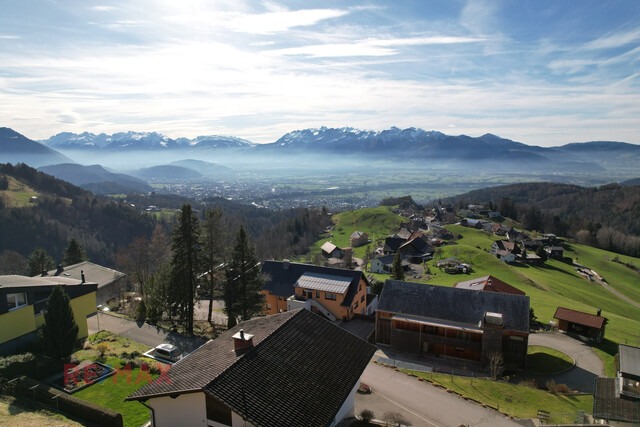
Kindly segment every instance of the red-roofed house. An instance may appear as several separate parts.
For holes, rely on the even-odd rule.
[[[456,283],[453,287],[474,290],[478,290],[496,292],[523,295],[526,293],[490,275],[486,276]]]
[[[607,322],[606,318],[600,316],[601,311],[599,309],[597,315],[578,311],[562,307],[558,307],[554,316],[558,321],[558,329],[563,332],[572,333],[590,338],[599,343],[604,338],[605,326]]]

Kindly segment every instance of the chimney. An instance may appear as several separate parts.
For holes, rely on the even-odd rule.
[[[41,277],[44,277],[48,275],[47,270],[45,269],[43,269],[41,275]]]
[[[249,334],[245,334],[243,329],[239,329],[241,330],[233,336],[234,342],[234,350],[238,356],[243,353],[254,346],[252,341],[253,335]]]
[[[57,276],[58,276],[64,271],[64,267],[63,269],[62,264],[58,264],[57,269],[54,275]]]
[[[85,284],[84,283],[86,282],[85,277],[83,270],[81,270],[81,283]]]
[[[283,262],[283,269],[288,270],[290,265],[290,263],[289,259],[284,259]]]
[[[597,311],[597,316],[601,316],[601,311],[603,311],[599,308]]]

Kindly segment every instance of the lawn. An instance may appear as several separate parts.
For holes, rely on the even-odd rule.
[[[553,414],[567,414],[563,419],[554,419],[553,422],[573,423],[578,410],[591,414],[593,403],[593,395],[557,395],[541,390],[527,386],[475,378],[454,376],[443,374],[434,374],[412,371],[404,371],[419,377],[430,380],[460,394],[499,409],[500,411],[518,418],[535,418],[539,409],[545,410]]]
[[[0,425],[7,427],[40,426],[59,427],[69,427],[81,426],[83,425],[70,419],[64,416],[48,410],[45,410],[38,406],[34,406],[31,402],[9,398],[2,398],[0,401]]]
[[[7,176],[9,184],[7,190],[0,191],[0,198],[2,198],[7,207],[22,207],[30,205],[30,198],[33,196],[39,196],[39,193],[27,185],[19,181],[12,177]]]
[[[575,361],[569,356],[557,350],[546,347],[529,345],[528,348],[527,362],[528,366],[527,373],[535,375],[551,375],[560,373],[574,366]]]
[[[140,426],[149,420],[149,410],[138,402],[124,402],[125,398],[152,379],[157,377],[157,374],[149,374],[147,370],[143,370],[138,367],[144,363],[155,366],[158,362],[139,356],[150,348],[124,337],[119,336],[106,331],[102,331],[88,337],[84,349],[76,352],[72,355],[80,361],[87,360],[100,361],[112,367],[125,367],[125,369],[116,374],[73,394],[73,396],[119,412],[123,415],[124,426]],[[99,350],[104,345],[108,346],[101,360]],[[126,364],[132,364],[130,370],[126,370]],[[162,365],[162,369],[166,369],[166,365]]]

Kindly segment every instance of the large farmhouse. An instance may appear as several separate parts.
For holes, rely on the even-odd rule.
[[[480,362],[486,365],[492,353],[499,353],[503,355],[506,366],[525,368],[529,329],[529,297],[495,292],[476,291],[440,286],[391,280],[387,280],[381,294],[376,316],[376,343],[384,345],[388,345],[396,350],[423,356],[445,356]]]

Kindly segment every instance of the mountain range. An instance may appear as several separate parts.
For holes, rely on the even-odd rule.
[[[274,159],[305,155],[317,163],[318,155],[355,156],[363,160],[394,160],[404,162],[436,161],[431,163],[453,168],[468,168],[470,163],[484,161],[493,168],[514,171],[525,169],[566,172],[593,172],[607,170],[637,170],[640,163],[640,145],[608,141],[574,143],[553,147],[532,146],[490,134],[474,137],[464,135],[452,136],[436,131],[426,131],[416,128],[399,129],[395,127],[382,131],[366,131],[349,128],[321,128],[291,131],[272,143],[256,144],[240,138],[221,136],[201,136],[192,139],[184,138],[173,139],[155,132],[124,132],[111,135],[84,132],[80,134],[67,132],[58,134],[38,144],[8,128],[0,128],[0,155],[15,160],[21,147],[25,156],[31,156],[31,164],[40,165],[72,162],[68,157],[93,158],[98,154],[120,159],[135,158],[124,153],[142,152],[164,156],[146,167],[167,164],[181,159],[196,158],[203,160],[219,159],[226,155],[233,163],[252,157],[260,161],[272,155]],[[211,166],[199,167],[175,164],[192,169],[204,175],[210,175]],[[26,158],[17,160],[29,163]],[[222,168],[217,166],[216,171],[221,172]]]

